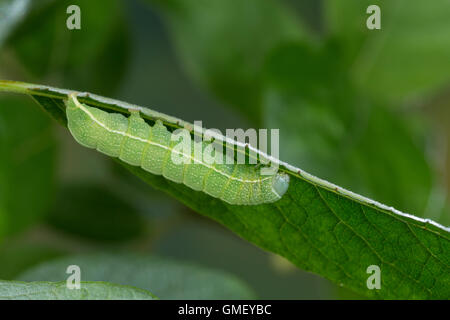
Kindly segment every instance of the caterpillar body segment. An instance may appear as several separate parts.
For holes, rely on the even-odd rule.
[[[287,190],[289,183],[289,175],[280,172],[270,176],[261,175],[260,170],[256,170],[254,165],[241,164],[207,163],[193,151],[196,147],[203,151],[210,143],[191,141],[191,152],[184,152],[182,148],[175,148],[178,143],[159,119],[152,127],[142,119],[135,110],[128,118],[119,113],[109,113],[102,110],[79,103],[75,94],[71,94],[66,102],[66,109],[69,130],[77,142],[86,147],[95,149],[109,156],[118,158],[131,165],[140,167],[146,171],[156,175],[161,175],[167,179],[178,183],[182,183],[196,191],[201,191],[234,205],[255,205],[274,202],[280,199]],[[181,158],[191,160],[188,162],[174,163],[172,153]]]

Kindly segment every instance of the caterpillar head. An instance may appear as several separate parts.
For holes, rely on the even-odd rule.
[[[272,187],[274,191],[278,194],[280,198],[284,195],[287,190],[289,186],[289,181],[290,179],[288,174],[284,173],[277,173],[273,178],[272,183]]]

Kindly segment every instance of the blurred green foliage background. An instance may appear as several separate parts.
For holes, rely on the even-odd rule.
[[[89,1],[41,0],[0,0],[0,78],[30,82],[91,92],[145,106],[189,121],[200,120],[208,128],[280,128],[280,158],[311,173],[403,211],[449,225],[450,137],[450,2],[443,0],[428,2],[417,0],[368,1],[362,0],[103,0]],[[219,225],[200,216],[163,194],[151,189],[110,159],[78,145],[29,98],[1,94],[0,102],[0,279],[17,279],[27,270],[57,257],[102,252],[118,253],[131,252],[146,256],[159,256],[226,272],[242,280],[253,294],[241,291],[234,296],[282,299],[323,298],[355,298],[352,294],[341,290],[320,277],[298,270],[288,262],[247,243]],[[81,7],[81,30],[68,31],[66,9],[72,3]],[[368,30],[366,9],[371,3],[381,6],[381,30]],[[118,263],[105,258],[106,263]]]

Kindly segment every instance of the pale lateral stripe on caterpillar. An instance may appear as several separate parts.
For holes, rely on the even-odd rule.
[[[123,161],[132,165],[138,166],[151,173],[161,175],[170,180],[178,183],[182,183],[195,190],[204,192],[231,204],[242,205],[254,205],[273,202],[279,200],[287,190],[289,183],[289,175],[282,173],[277,173],[271,176],[261,176],[254,166],[243,164],[208,164],[192,155],[173,150],[173,142],[170,133],[160,120],[157,120],[154,126],[150,126],[139,116],[139,112],[134,112],[128,118],[118,113],[109,113],[102,110],[79,103],[75,94],[70,94],[69,99],[65,101],[69,130],[77,142],[84,146],[95,149],[112,157],[117,157]],[[194,162],[190,164],[175,164],[169,155],[173,152],[190,159]],[[207,144],[201,141],[203,151]]]

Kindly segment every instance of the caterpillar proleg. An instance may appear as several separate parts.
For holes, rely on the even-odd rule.
[[[166,178],[177,183],[182,183],[194,190],[201,191],[234,205],[255,205],[274,202],[280,199],[288,189],[289,183],[289,176],[284,173],[276,173],[270,176],[262,176],[254,165],[242,164],[229,164],[207,163],[201,159],[196,158],[194,152],[186,152],[174,148],[176,143],[171,137],[172,133],[158,119],[152,127],[141,118],[138,111],[134,111],[128,118],[118,113],[109,113],[99,109],[82,104],[77,99],[76,94],[70,94],[68,100],[65,101],[69,129],[75,140],[83,146],[97,150],[109,156],[118,158],[131,165],[140,167],[146,171]],[[179,156],[193,160],[189,163],[183,163],[173,162],[171,152],[177,152]],[[209,144],[205,142],[196,142],[191,144],[193,151],[195,143],[201,143],[204,150]]]

